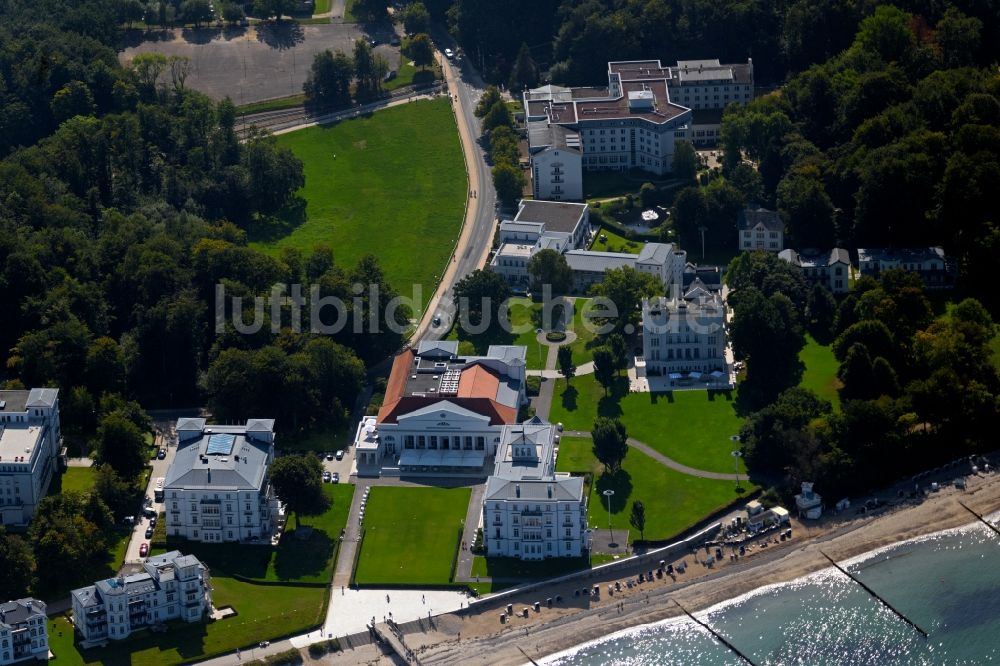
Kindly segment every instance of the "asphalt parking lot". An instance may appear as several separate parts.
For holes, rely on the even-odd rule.
[[[144,41],[131,45],[118,55],[122,63],[127,64],[137,53],[154,52],[188,57],[193,65],[185,85],[220,100],[228,95],[237,105],[300,93],[315,54],[327,49],[351,52],[355,40],[364,34],[359,25],[342,23],[311,25],[284,22],[280,24],[262,24],[258,26],[226,28],[179,29],[144,33]],[[400,50],[385,43],[391,35],[390,28],[373,33],[381,42],[376,51],[387,59],[391,69],[399,68]],[[169,71],[163,75],[169,84]]]

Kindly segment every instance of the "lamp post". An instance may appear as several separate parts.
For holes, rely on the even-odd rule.
[[[738,464],[739,460],[742,456],[742,451],[737,449],[731,452],[734,462],[734,472],[736,479],[736,490],[738,494],[741,490],[738,470]],[[739,435],[734,435],[729,438],[735,443],[739,443],[741,439]]]
[[[542,362],[541,355],[542,344],[540,340],[537,340],[537,336],[540,336],[544,332],[542,328],[536,328],[536,339],[538,351],[539,360],[539,364],[543,363]],[[543,368],[544,370],[544,365]]]
[[[607,489],[603,491],[603,495],[607,498],[607,505],[610,537],[609,546],[614,546],[613,532],[611,520],[611,510],[610,506],[611,498],[615,493],[613,489]]]

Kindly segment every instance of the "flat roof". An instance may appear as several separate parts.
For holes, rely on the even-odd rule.
[[[530,258],[533,246],[532,245],[509,243],[503,243],[497,250],[496,256],[511,257],[525,257]]]
[[[522,200],[519,210],[514,220],[515,223],[535,222],[544,224],[546,231],[564,232],[569,233],[573,232],[583,217],[587,209],[587,204],[532,200]]]
[[[0,390],[0,400],[6,403],[3,409],[0,409],[0,414],[9,413],[16,413],[25,412],[29,395],[29,391],[25,390]]]
[[[25,423],[9,423],[0,425],[0,462],[6,463],[15,462],[28,462],[32,456],[35,446],[41,442],[44,427]]]

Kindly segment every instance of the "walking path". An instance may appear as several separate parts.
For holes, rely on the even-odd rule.
[[[711,472],[690,467],[676,461],[664,455],[648,445],[629,436],[627,440],[628,445],[642,452],[663,465],[681,473],[702,478],[717,480],[739,481],[739,475],[734,474]],[[590,439],[592,433],[583,431],[564,431],[563,436],[576,437]]]
[[[463,544],[459,551],[455,577],[456,581],[468,581],[472,575],[472,568],[474,556],[472,552],[472,547],[475,542],[477,532],[482,514],[482,500],[485,493],[485,482],[473,486],[463,530]]]

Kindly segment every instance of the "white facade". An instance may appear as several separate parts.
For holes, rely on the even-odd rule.
[[[48,652],[46,603],[32,598],[25,598],[0,604],[0,666],[4,666],[27,660],[48,660]]]
[[[739,213],[737,221],[738,239],[738,246],[741,251],[763,250],[777,253],[784,248],[784,225],[777,212],[768,210],[758,206],[749,206]]]
[[[949,270],[948,260],[941,246],[922,248],[858,248],[859,268],[860,273],[878,279],[883,271],[894,268],[898,268],[918,273],[927,288],[947,288],[953,286],[953,271]]]
[[[245,426],[206,425],[205,419],[182,419],[177,422],[178,450],[167,474],[164,489],[167,536],[214,543],[223,542],[270,540],[278,515],[278,501],[268,479],[268,469],[274,458],[273,420],[250,419]]]
[[[642,333],[643,337],[643,353],[648,375],[670,375],[672,379],[681,382],[685,379],[681,374],[719,372],[728,378],[728,366],[725,355],[726,342],[725,319],[725,305],[719,293],[708,290],[696,280],[682,298],[660,298],[643,301]]]
[[[28,526],[41,498],[47,493],[53,475],[56,471],[61,439],[58,394],[58,389],[46,388],[27,391],[0,391],[0,524],[15,527]]]
[[[569,201],[578,201],[583,199],[582,167],[582,155],[578,148],[562,148],[546,146],[531,155],[531,164],[533,195],[536,200]]]
[[[377,414],[364,417],[359,425],[355,439],[359,475],[378,475],[386,465],[402,474],[458,474],[483,477],[488,475],[503,427],[517,422],[518,410],[528,402],[525,393],[525,346],[491,346],[485,356],[458,357],[458,341],[422,341],[415,350],[410,349],[397,356],[390,374],[382,407]]]
[[[574,250],[566,253],[567,262],[573,272],[573,290],[578,293],[585,293],[591,285],[602,281],[607,270],[614,270],[626,267],[654,276],[667,286],[681,283],[686,262],[686,252],[674,248],[673,244],[645,243],[639,254],[606,252],[586,250]]]
[[[132,632],[178,619],[188,622],[197,622],[202,620],[206,612],[211,610],[211,584],[207,568],[193,555],[183,555],[176,550],[149,559],[143,564],[145,572],[98,581],[93,585],[71,591],[73,621],[84,647],[127,638]]]
[[[835,248],[829,251],[808,251],[798,252],[792,249],[786,249],[779,252],[778,257],[800,268],[808,282],[821,284],[834,294],[846,294],[849,288],[850,260],[847,250],[840,248]]]
[[[749,58],[746,64],[723,64],[717,59],[698,60],[678,61],[676,67],[672,67],[669,88],[672,101],[692,109],[692,119],[689,135],[690,140],[696,145],[714,144],[719,139],[722,111],[731,104],[746,105],[754,98],[753,62]]]
[[[538,560],[554,557],[578,557],[589,549],[587,501],[583,493],[583,478],[555,472],[555,451],[556,427],[535,418],[524,423],[504,428],[496,458],[494,474],[488,479],[483,499],[482,520],[484,544],[488,557],[512,557],[524,560]]]
[[[528,270],[528,264],[532,256],[541,250],[549,249],[562,253],[586,246],[591,234],[588,205],[564,202],[521,200],[517,214],[513,220],[501,222],[498,234],[500,245],[490,263],[490,269],[504,277],[514,290],[526,290],[531,280]]]

